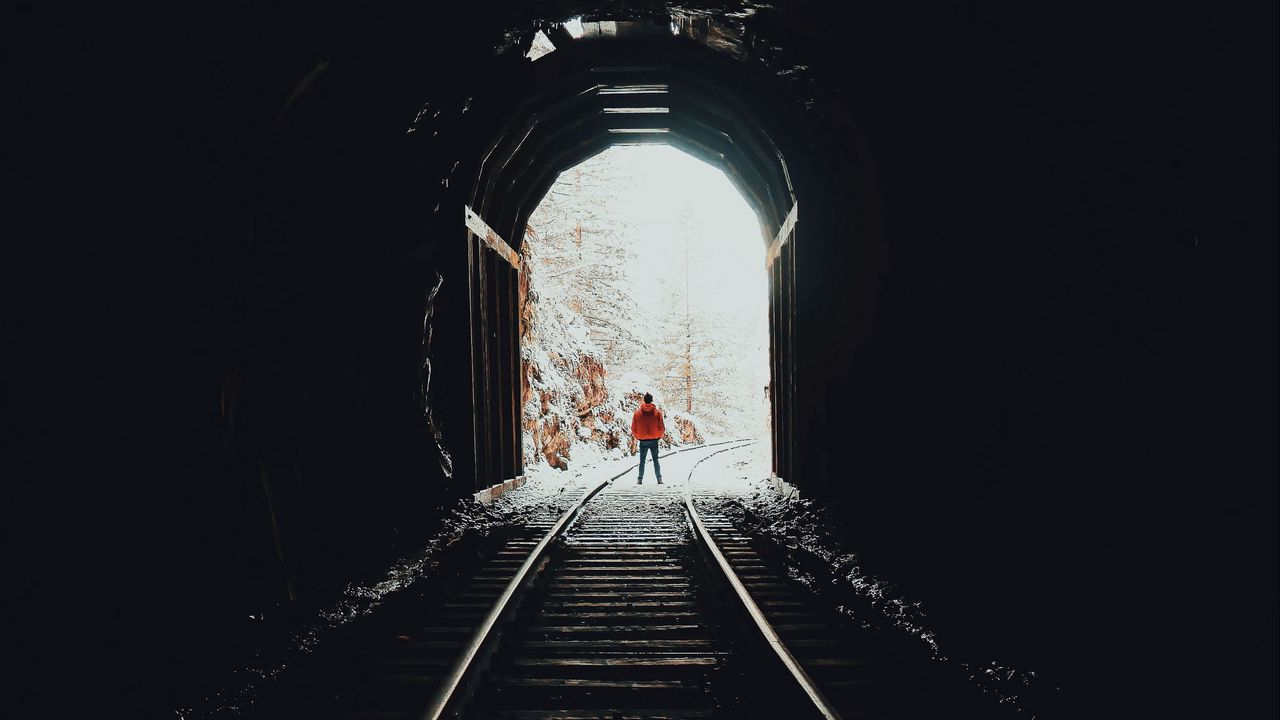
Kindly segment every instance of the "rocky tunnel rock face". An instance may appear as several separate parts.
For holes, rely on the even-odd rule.
[[[1065,688],[1045,717],[1101,716],[1139,709],[1153,716],[1245,716],[1275,698],[1277,347],[1275,11],[1186,4],[1049,14],[1031,4],[680,4],[679,32],[750,70],[770,135],[785,153],[802,207],[797,233],[797,469],[791,481],[831,506],[863,563],[924,604],[941,644],[1042,672]],[[4,529],[8,717],[165,716],[221,662],[249,655],[310,605],[428,538],[448,504],[474,490],[472,361],[462,212],[477,166],[514,104],[547,79],[521,52],[538,27],[567,47],[559,21],[576,14],[671,19],[665,3],[508,2],[349,5],[183,3],[131,14],[105,3],[32,5],[12,28],[9,133],[0,328],[0,524]],[[571,436],[624,443],[629,397],[583,405],[607,371],[575,355],[558,367],[578,388],[558,395],[545,387],[553,360],[531,362],[520,389],[521,404],[567,411],[524,428],[543,458],[566,460]],[[429,416],[423,410],[424,300],[444,277],[431,304]],[[668,424],[685,443],[698,434],[677,420]]]
[[[575,445],[606,451],[625,448],[634,455],[639,447],[629,431],[632,414],[642,400],[644,389],[615,394],[610,391],[603,353],[585,333],[575,309],[539,303],[538,293],[531,289],[535,263],[529,262],[534,246],[526,245],[519,283],[520,335],[522,340],[521,377],[522,427],[524,431],[526,465],[543,462],[553,468],[568,469]],[[675,415],[664,439],[666,446],[704,442],[693,418]]]

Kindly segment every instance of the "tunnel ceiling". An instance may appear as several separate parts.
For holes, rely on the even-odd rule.
[[[769,238],[777,229],[796,200],[787,167],[768,130],[777,102],[743,64],[729,55],[668,32],[646,32],[637,37],[589,36],[572,41],[566,33],[556,38],[557,50],[535,62],[538,85],[517,105],[482,160],[470,204],[517,249],[523,236],[521,228],[560,173],[614,144],[670,144],[723,170],[757,213]]]

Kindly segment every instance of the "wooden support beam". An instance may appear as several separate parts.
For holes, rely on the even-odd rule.
[[[770,267],[780,254],[782,246],[786,244],[794,230],[798,214],[798,200],[793,206],[784,220],[774,240],[769,247],[766,256],[766,267]]]
[[[466,226],[489,247],[518,271],[521,265],[520,256],[491,228],[468,206],[464,205]]]
[[[481,504],[489,505],[498,497],[506,492],[524,486],[528,476],[520,475],[513,478],[493,485],[473,494],[474,499]]]

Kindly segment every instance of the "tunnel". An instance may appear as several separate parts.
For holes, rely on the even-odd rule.
[[[615,144],[667,143],[724,171],[760,220],[759,255],[769,273],[770,481],[797,497],[797,534],[820,530],[843,539],[845,578],[879,578],[901,595],[904,618],[920,610],[940,650],[1041,717],[1267,717],[1276,711],[1276,9],[1187,4],[1046,9],[1007,3],[474,2],[442,5],[396,2],[114,8],[73,2],[22,5],[10,25],[3,286],[3,506],[8,717],[177,717],[246,659],[291,642],[316,618],[377,612],[355,588],[379,587],[421,549],[444,546],[478,515],[475,494],[521,477],[519,261],[528,218],[559,173]],[[530,60],[529,49],[544,39],[554,50]]]
[[[518,413],[520,388],[517,290],[519,267],[486,242],[491,232],[518,256],[528,217],[559,174],[610,145],[661,143],[679,148],[724,170],[758,215],[769,243],[760,246],[760,255],[770,272],[771,375],[774,472],[782,478],[790,477],[795,411],[794,350],[796,283],[795,235],[798,203],[787,164],[752,104],[770,103],[759,91],[760,78],[743,77],[738,62],[674,32],[667,24],[625,22],[611,24],[609,36],[589,36],[576,42],[562,27],[557,35],[564,48],[540,59],[534,67],[547,88],[536,82],[528,90],[529,99],[509,113],[500,134],[483,156],[467,210],[471,223],[467,230],[472,313],[473,405],[477,490],[522,475]]]

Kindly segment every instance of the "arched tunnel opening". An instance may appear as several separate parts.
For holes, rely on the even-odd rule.
[[[480,161],[466,211],[471,318],[474,462],[477,491],[523,476],[523,429],[520,413],[528,380],[521,376],[519,315],[520,253],[530,215],[561,172],[613,145],[660,144],[680,149],[722,170],[755,211],[768,242],[762,254],[769,273],[769,357],[773,474],[791,478],[796,394],[795,381],[797,192],[784,155],[767,131],[766,119],[752,106],[769,102],[758,79],[743,71],[742,64],[682,35],[669,22],[611,21],[605,33],[596,28],[587,36],[574,39],[564,25],[553,26],[550,42],[561,46],[533,61],[534,81],[524,101],[506,114],[502,127]]]
[[[662,449],[733,439],[760,439],[767,455],[771,449],[767,245],[758,216],[722,171],[667,144],[617,144],[562,172],[530,216],[519,255],[520,419],[525,474],[579,471],[604,461],[636,455],[639,446],[630,429],[633,412],[649,392],[666,420]]]
[[[898,699],[965,686],[1016,717],[1273,716],[1276,710],[1276,9],[1183,4],[1062,11],[994,3],[476,2],[443,6],[395,0],[370,4],[189,5],[144,10],[61,2],[19,7],[4,41],[9,73],[0,357],[0,524],[3,528],[6,717],[237,716],[291,707],[270,685],[297,668],[315,686],[346,693],[344,662],[369,655],[360,635],[424,603],[457,601],[460,579],[516,527],[542,528],[590,479],[527,482],[520,267],[533,213],[558,176],[615,145],[669,147],[720,170],[754,212],[767,285],[768,474],[707,518],[709,533],[742,532],[768,545],[880,653],[925,658],[899,676]],[[634,487],[573,527],[594,538],[651,500]],[[672,451],[671,471],[726,474],[729,445]],[[672,516],[651,525],[657,540],[698,528]]]

